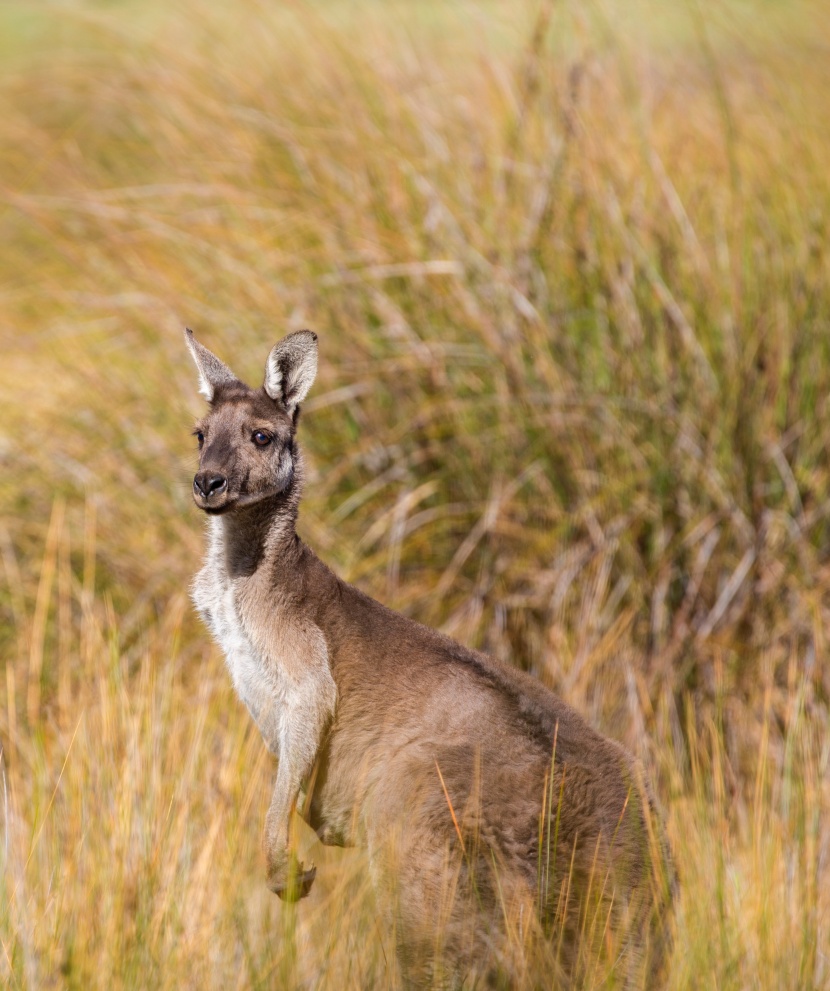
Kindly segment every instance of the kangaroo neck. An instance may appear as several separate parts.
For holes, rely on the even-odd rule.
[[[300,483],[296,477],[283,492],[265,498],[250,506],[233,510],[217,519],[222,531],[225,562],[229,578],[249,577],[261,568],[270,566],[275,573],[282,571],[292,562],[297,553],[299,542],[295,529]]]

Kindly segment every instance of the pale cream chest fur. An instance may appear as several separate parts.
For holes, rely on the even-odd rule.
[[[278,757],[284,751],[290,738],[293,746],[297,745],[297,728],[306,720],[316,723],[318,708],[332,714],[336,700],[336,688],[330,671],[325,641],[318,627],[300,627],[294,618],[282,612],[276,600],[258,612],[267,618],[267,623],[246,620],[244,602],[261,597],[245,587],[250,578],[231,578],[227,571],[222,522],[214,518],[209,525],[208,548],[204,565],[195,578],[191,590],[193,602],[223,652],[236,691],[251,713],[270,751]]]

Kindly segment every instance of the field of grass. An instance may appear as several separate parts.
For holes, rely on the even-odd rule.
[[[321,369],[300,425],[309,471],[300,532],[341,575],[395,608],[528,669],[644,759],[665,812],[680,879],[670,989],[830,989],[830,204],[830,10],[817,0],[437,2],[146,3],[84,0],[31,4],[7,0],[0,10],[0,730],[5,772],[0,793],[0,984],[15,988],[397,988],[392,944],[375,919],[362,854],[302,842],[319,873],[310,898],[288,909],[266,891],[259,842],[274,767],[185,593],[202,551],[202,521],[190,501],[197,380],[180,333],[186,323],[243,377],[259,382],[267,350],[287,330],[308,326],[320,333]]]

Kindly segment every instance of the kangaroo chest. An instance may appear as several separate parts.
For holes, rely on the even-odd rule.
[[[226,574],[223,551],[211,541],[204,566],[195,578],[192,588],[193,602],[224,654],[235,690],[250,711],[270,751],[279,756],[281,739],[284,735],[283,718],[291,704],[292,682],[279,658],[271,656],[257,646],[256,640],[244,623],[239,608],[240,582]]]
[[[205,564],[195,579],[191,590],[194,604],[222,650],[236,691],[251,713],[269,749],[284,763],[285,759],[308,771],[316,755],[325,725],[333,718],[338,694],[329,663],[328,646],[321,629],[298,609],[289,592],[274,582],[274,572],[278,562],[263,556],[260,566],[238,577],[229,572],[222,520],[211,520]]]

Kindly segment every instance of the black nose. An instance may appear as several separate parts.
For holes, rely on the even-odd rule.
[[[195,493],[208,501],[213,496],[217,496],[226,490],[228,481],[225,475],[215,473],[201,472],[194,477],[193,486]]]

